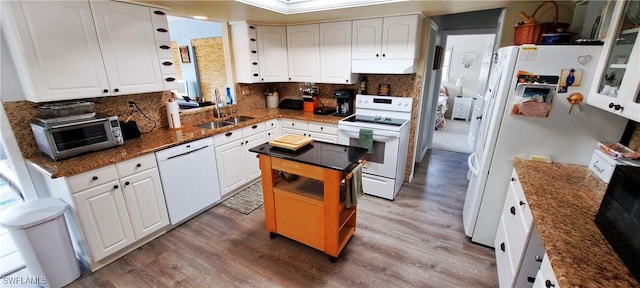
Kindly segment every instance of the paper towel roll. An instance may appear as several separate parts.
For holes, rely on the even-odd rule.
[[[181,126],[179,114],[179,107],[177,103],[178,102],[166,102],[165,106],[166,106],[168,122],[169,122],[169,128],[174,129],[180,128]]]

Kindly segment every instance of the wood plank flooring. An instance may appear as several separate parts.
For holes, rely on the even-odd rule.
[[[261,207],[248,215],[218,205],[173,230],[90,275],[74,281],[69,287],[342,287],[350,286],[363,287],[492,287],[498,285],[494,253],[493,249],[471,243],[463,233],[462,210],[467,185],[466,174],[466,154],[431,149],[417,169],[413,183],[405,183],[394,202],[366,195],[359,200],[356,232],[336,263],[330,263],[327,256],[321,252],[281,236],[271,239],[264,227],[264,213]]]

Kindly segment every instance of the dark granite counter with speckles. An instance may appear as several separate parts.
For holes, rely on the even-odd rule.
[[[514,159],[513,163],[533,216],[533,221],[538,230],[560,287],[640,287],[640,285],[633,277],[596,226],[594,219],[606,190],[607,184],[603,182],[585,166],[566,164],[552,164]]]
[[[158,128],[136,139],[125,140],[124,145],[113,148],[58,161],[54,161],[43,154],[36,155],[27,159],[36,169],[53,178],[71,176],[109,165],[181,144],[248,126],[271,119],[286,118],[335,124],[343,117],[328,115],[316,115],[306,112],[294,110],[272,109],[258,109],[238,114],[255,118],[232,126],[227,126],[215,129],[202,129],[190,124],[183,124],[180,129]]]

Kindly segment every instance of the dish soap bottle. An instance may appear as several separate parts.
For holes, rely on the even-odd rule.
[[[233,101],[230,90],[230,87],[226,87],[226,104],[228,105],[233,104]]]

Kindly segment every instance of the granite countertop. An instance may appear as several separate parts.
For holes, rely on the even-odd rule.
[[[538,230],[560,287],[640,287],[640,285],[630,273],[596,226],[594,220],[608,184],[603,182],[585,166],[556,163],[552,164],[515,159],[513,163],[533,216],[533,221]]]
[[[72,176],[78,174],[157,151],[181,144],[248,126],[271,119],[287,118],[333,124],[337,124],[342,117],[327,115],[318,115],[298,110],[272,109],[265,108],[239,113],[233,116],[249,116],[255,118],[248,121],[242,122],[237,125],[227,126],[215,129],[205,129],[186,124],[179,129],[159,128],[148,133],[142,134],[140,138],[125,140],[124,145],[88,154],[78,156],[58,161],[54,161],[43,154],[36,155],[27,159],[33,166],[43,173],[53,178]],[[194,113],[186,109],[185,114]]]

